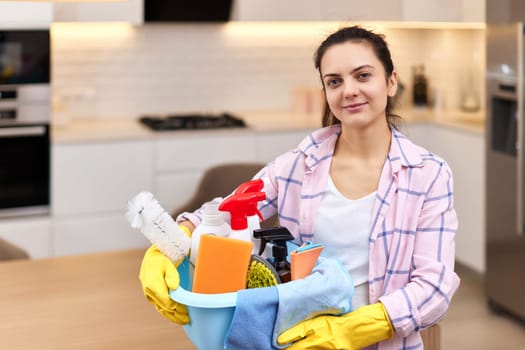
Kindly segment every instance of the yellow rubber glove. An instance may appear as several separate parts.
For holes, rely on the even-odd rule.
[[[189,324],[189,317],[186,306],[178,303],[172,300],[169,295],[169,289],[174,289],[178,288],[180,282],[177,267],[182,261],[182,259],[175,264],[168,259],[163,253],[159,251],[155,245],[152,245],[146,252],[143,258],[139,275],[145,297],[149,302],[153,304],[159,313],[169,320],[180,325]]]
[[[337,349],[356,350],[374,344],[383,340],[390,339],[393,335],[393,329],[385,309],[381,303],[377,303],[361,307],[354,311],[340,316],[321,316],[308,320],[304,321],[284,332],[278,337],[277,342],[281,345],[285,345],[289,343],[294,342],[287,350],[330,349],[332,350]]]

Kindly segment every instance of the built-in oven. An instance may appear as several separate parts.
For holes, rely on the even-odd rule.
[[[1,30],[0,35],[0,217],[48,213],[50,206],[50,102],[51,98],[50,81],[50,39],[49,30]]]

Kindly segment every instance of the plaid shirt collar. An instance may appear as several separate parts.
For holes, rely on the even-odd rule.
[[[317,130],[313,132],[299,144],[298,148],[306,157],[306,165],[312,170],[322,161],[333,156],[336,142],[341,132],[341,128],[339,124],[326,127]],[[403,167],[419,167],[423,165],[423,161],[420,148],[416,146],[401,133],[393,128],[390,149],[387,158],[390,161],[392,173],[397,173]]]

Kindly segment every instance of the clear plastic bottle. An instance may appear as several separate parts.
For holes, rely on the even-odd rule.
[[[191,242],[190,259],[191,263],[195,266],[201,234],[209,234],[224,237],[230,236],[231,231],[231,227],[225,220],[225,214],[218,210],[219,203],[209,202],[203,205],[203,214],[201,223],[196,227],[192,234]]]

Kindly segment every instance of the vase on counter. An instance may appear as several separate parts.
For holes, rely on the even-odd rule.
[[[412,66],[413,78],[413,102],[414,106],[428,106],[429,102],[428,89],[428,80],[425,74],[425,68],[423,64],[419,65]]]

